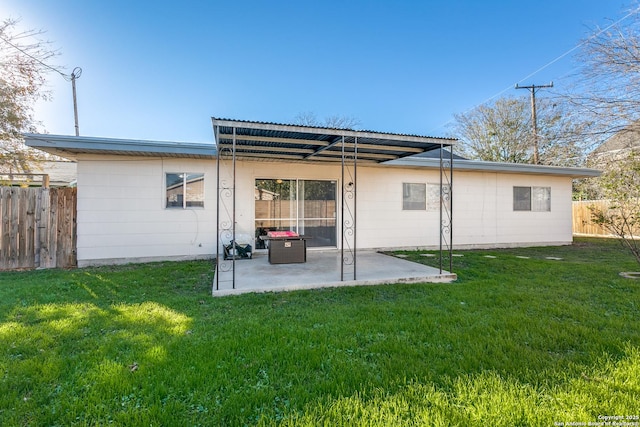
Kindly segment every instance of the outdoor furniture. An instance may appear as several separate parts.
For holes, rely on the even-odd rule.
[[[302,263],[306,263],[306,241],[309,237],[303,236],[291,231],[269,231],[266,236],[259,236],[263,241],[267,241],[268,245],[268,259],[271,264]]]
[[[235,259],[252,259],[252,249],[251,245],[247,243],[241,243],[232,241],[227,245],[223,245],[224,251],[224,260]]]

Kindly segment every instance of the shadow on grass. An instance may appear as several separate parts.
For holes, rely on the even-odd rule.
[[[577,248],[494,251],[496,259],[484,258],[486,252],[471,251],[459,260],[460,282],[454,285],[416,284],[246,295],[216,299],[209,297],[212,278],[207,264],[172,264],[0,276],[0,388],[11,393],[0,393],[0,425],[171,425],[552,425],[557,422],[597,422],[600,415],[633,416],[640,398],[640,294],[638,284],[619,277],[616,270],[629,262],[618,250],[596,244]],[[562,261],[545,260],[546,255],[562,257]]]
[[[137,386],[139,377],[145,375],[145,371],[160,369],[168,362],[170,347],[184,338],[192,324],[192,319],[153,301],[139,304],[116,304],[104,309],[92,303],[49,304],[19,307],[12,311],[0,325],[0,358],[3,374],[2,382],[4,391],[1,400],[0,420],[8,416],[3,425],[36,423],[55,425],[59,416],[66,413],[75,413],[78,422],[84,415],[73,402],[84,399],[88,402],[102,402],[104,409],[87,408],[93,420],[102,419],[107,422],[117,419],[118,413],[127,412],[128,407],[113,397],[126,399]],[[13,414],[8,408],[17,409]]]

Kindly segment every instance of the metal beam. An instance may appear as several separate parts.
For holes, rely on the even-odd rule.
[[[343,145],[344,143],[344,136],[339,137],[341,138],[335,138],[327,145],[318,149],[314,150],[314,152],[306,156],[305,155],[305,159],[309,158],[325,151],[332,147],[334,147],[338,142],[342,141]]]
[[[421,153],[425,151],[424,149],[418,148],[397,146],[383,145],[369,144],[359,143],[357,145],[359,149],[373,149],[383,151],[391,151],[404,152]],[[354,148],[356,144],[354,143],[345,143],[345,148]]]
[[[365,153],[360,153],[358,154],[364,158],[373,159],[393,160],[398,158],[398,156],[389,154]],[[315,153],[312,157],[308,156],[304,158],[319,158],[323,156],[330,157],[334,157],[338,158],[341,157],[341,153],[336,151],[324,151],[317,157],[315,157]]]
[[[316,150],[311,149],[299,148],[279,147],[255,145],[236,145],[236,152],[245,151],[254,151],[275,152],[279,152],[296,153],[307,154],[312,153]],[[222,143],[218,145],[227,146],[232,146],[228,143]]]
[[[236,135],[236,141],[252,141],[257,142],[294,143],[309,145],[326,146],[330,144],[330,142],[318,140],[310,139],[291,138],[273,137],[262,136],[242,135]],[[229,134],[220,134],[219,138],[223,140],[231,140],[233,135]]]

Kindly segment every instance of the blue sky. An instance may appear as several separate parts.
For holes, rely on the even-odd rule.
[[[543,84],[553,80],[557,88],[568,83],[575,64],[571,54],[526,80],[521,80],[577,45],[597,26],[604,27],[625,15],[630,3],[617,0],[458,1],[452,0],[396,1],[266,1],[2,0],[0,17],[21,18],[21,27],[47,30],[46,36],[62,53],[55,61],[69,73],[78,65],[84,72],[77,81],[80,135],[140,139],[205,142],[213,141],[210,117],[290,123],[300,112],[313,112],[320,118],[331,115],[353,116],[361,121],[360,129],[435,136],[448,136],[447,121],[505,90],[504,95],[528,96],[528,91],[509,89],[516,84]],[[36,115],[48,133],[74,134],[71,84],[54,73],[48,78],[54,101],[38,105]]]

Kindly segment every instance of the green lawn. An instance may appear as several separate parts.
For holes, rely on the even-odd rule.
[[[346,288],[211,298],[212,262],[182,262],[79,269],[0,273],[0,426],[79,425],[315,425],[432,425],[551,426],[563,423],[597,423],[613,416],[630,417],[621,421],[640,423],[640,283],[617,275],[640,268],[615,240],[580,239],[571,247],[465,251],[453,261],[459,280],[453,284],[425,284]],[[403,252],[419,262],[434,262],[418,253]]]

